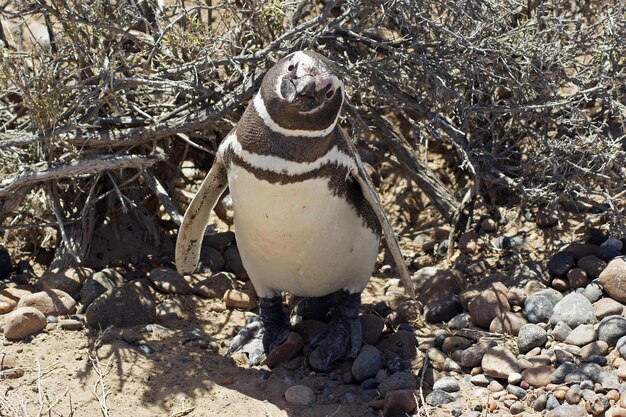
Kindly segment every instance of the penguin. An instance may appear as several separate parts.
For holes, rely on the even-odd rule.
[[[176,263],[179,273],[188,274],[196,269],[203,236],[211,210],[228,186],[233,203],[235,235],[243,264],[259,297],[260,323],[251,323],[255,333],[260,335],[265,354],[286,340],[290,330],[289,315],[283,306],[282,292],[296,296],[322,300],[332,297],[334,304],[326,331],[311,350],[308,363],[317,371],[328,371],[343,356],[356,357],[362,345],[360,322],[358,316],[362,293],[374,269],[383,229],[389,243],[389,233],[393,233],[354,146],[338,123],[345,97],[345,90],[338,67],[331,61],[318,53],[306,50],[292,53],[278,61],[264,76],[259,90],[247,107],[241,119],[220,144],[213,165],[185,214],[176,243]],[[394,235],[392,252],[403,269],[403,279],[408,283],[408,275]],[[229,349],[229,353],[241,347],[241,337],[235,337]]]

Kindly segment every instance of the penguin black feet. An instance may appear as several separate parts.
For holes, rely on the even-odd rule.
[[[278,295],[270,298],[260,298],[259,311],[260,309],[260,317],[252,317],[244,328],[240,330],[232,340],[227,351],[227,356],[237,351],[241,350],[247,353],[250,365],[257,365],[263,360],[264,356],[287,339],[290,329],[288,312],[283,308],[282,301],[282,296]]]
[[[332,368],[333,364],[344,356],[355,358],[358,354],[361,348],[362,340],[362,331],[360,321],[358,317],[361,298],[361,293],[350,294],[344,291],[342,291],[340,301],[335,305],[332,317],[325,331],[315,340],[311,341],[311,344],[314,349],[309,356],[309,364],[314,370],[322,372],[329,372]]]

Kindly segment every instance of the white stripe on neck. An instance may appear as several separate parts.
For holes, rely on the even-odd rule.
[[[351,170],[356,170],[356,165],[355,160],[349,155],[343,152],[336,146],[330,149],[327,153],[316,160],[311,162],[298,162],[292,161],[271,155],[264,155],[253,153],[243,149],[234,132],[225,139],[221,147],[224,151],[230,146],[236,155],[255,168],[292,176],[301,174],[305,174],[331,163],[344,166]]]
[[[273,120],[268,112],[260,92],[258,92],[253,101],[254,107],[266,126],[271,130],[277,133],[287,136],[318,137],[322,137],[326,136],[332,132],[336,125],[339,117],[339,111],[332,124],[325,129],[321,130],[312,130],[288,129],[280,126]]]

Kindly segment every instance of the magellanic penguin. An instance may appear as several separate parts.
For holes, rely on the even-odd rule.
[[[196,270],[202,239],[210,212],[225,189],[229,187],[233,203],[235,233],[242,261],[260,299],[261,335],[265,353],[284,341],[289,333],[288,315],[283,307],[282,291],[304,297],[321,297],[340,292],[339,300],[333,308],[328,330],[314,348],[309,358],[310,366],[321,371],[329,370],[334,362],[346,354],[354,357],[361,349],[361,330],[358,318],[361,294],[371,275],[378,252],[382,225],[410,294],[412,289],[397,243],[354,147],[338,123],[345,93],[338,69],[330,60],[313,51],[297,51],[278,61],[267,73],[258,92],[235,127],[220,144],[213,166],[187,211],[179,232],[176,248],[176,262],[179,273],[188,274]],[[236,342],[229,351],[239,346]]]

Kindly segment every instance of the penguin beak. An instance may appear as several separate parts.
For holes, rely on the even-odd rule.
[[[315,77],[310,75],[306,75],[302,77],[289,80],[285,79],[281,88],[284,98],[290,103],[294,103],[299,97],[305,97],[313,99],[319,104],[323,103],[327,92],[331,88],[331,84],[324,79],[318,79]]]

